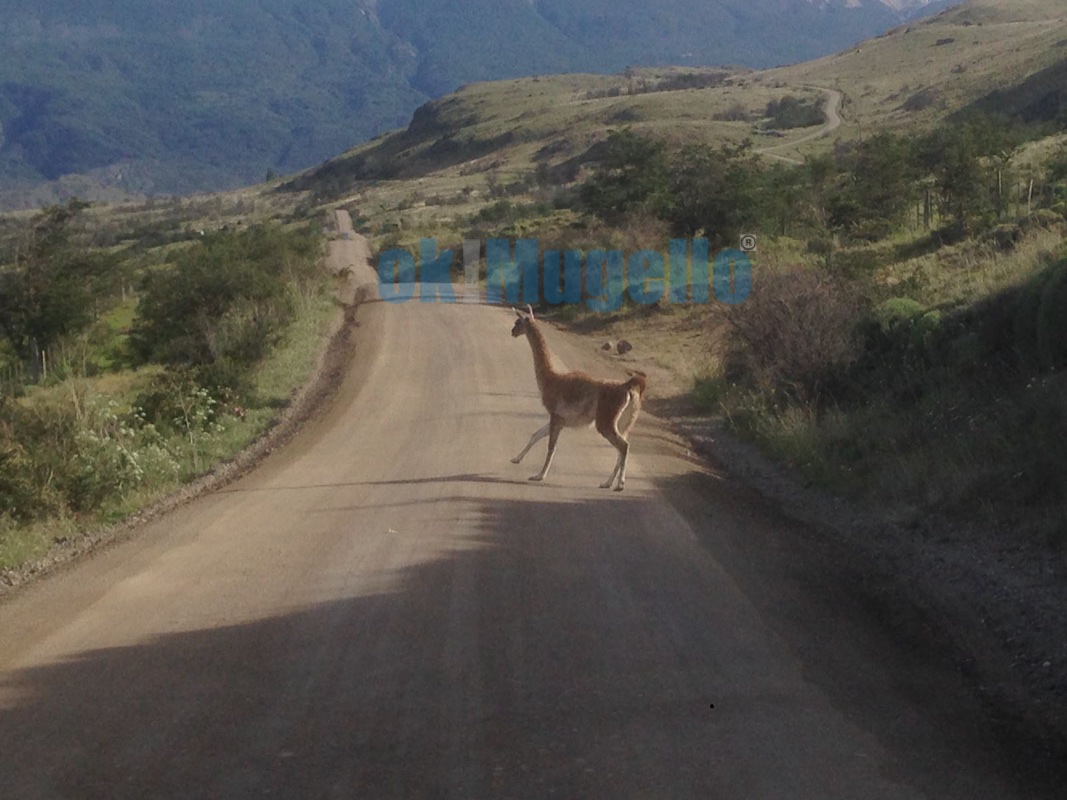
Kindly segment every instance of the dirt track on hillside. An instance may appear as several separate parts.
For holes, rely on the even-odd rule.
[[[757,493],[709,468],[664,424],[648,414],[637,425],[627,489],[621,495],[597,489],[614,464],[614,451],[592,432],[565,431],[548,481],[531,484],[543,447],[517,467],[508,461],[543,421],[527,343],[508,336],[513,317],[506,310],[477,304],[375,303],[365,243],[344,227],[332,257],[344,260],[365,300],[352,319],[352,345],[337,393],[290,443],[249,474],[146,525],[138,534],[77,566],[26,588],[0,606],[0,798],[58,797],[681,798],[719,799],[1034,798],[1059,796],[1061,776],[1026,742],[1013,743],[990,720],[939,623],[913,604],[901,587],[851,552],[775,511]],[[605,374],[605,361],[582,341],[548,330],[549,343],[569,365]]]
[[[829,135],[840,127],[843,121],[840,112],[844,97],[840,91],[818,87],[811,87],[824,93],[825,97],[824,109],[825,123],[815,131],[806,134],[798,138],[765,147],[757,148],[755,152],[766,157],[797,165],[804,163],[802,160],[778,154],[777,151],[793,148],[797,146]]]

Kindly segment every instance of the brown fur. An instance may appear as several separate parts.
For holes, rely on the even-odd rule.
[[[535,375],[544,406],[550,415],[549,423],[532,435],[527,445],[512,461],[517,464],[542,437],[549,436],[549,445],[545,463],[540,473],[529,480],[543,480],[549,470],[562,428],[593,425],[619,452],[612,476],[601,487],[620,491],[624,488],[629,447],[628,435],[637,421],[646,384],[645,376],[639,373],[625,381],[609,381],[597,379],[581,371],[561,372],[554,367],[552,355],[534,318],[532,308],[528,306],[526,312],[517,311],[518,318],[512,330],[513,337],[525,335],[533,352]],[[620,429],[620,423],[627,409],[631,414]]]

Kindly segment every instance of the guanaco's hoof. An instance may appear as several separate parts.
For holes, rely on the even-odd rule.
[[[521,461],[521,459],[516,457],[511,459],[511,463],[515,464],[519,464]]]

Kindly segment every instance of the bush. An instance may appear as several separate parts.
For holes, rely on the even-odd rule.
[[[580,200],[586,209],[604,219],[615,220],[629,212],[653,208],[662,203],[668,187],[667,149],[664,144],[625,129],[611,132],[603,148],[603,155],[593,174],[580,188]]]
[[[69,509],[74,512],[87,512],[100,508],[109,498],[120,496],[141,482],[143,471],[135,455],[137,434],[127,422],[114,413],[114,407],[90,408],[89,415],[74,427],[71,469],[63,484]]]
[[[1045,370],[1055,370],[1067,367],[1067,263],[1062,263],[1051,270],[1044,284],[1036,310],[1036,341],[1037,361]]]
[[[938,310],[928,311],[923,305],[908,297],[895,297],[887,300],[876,306],[868,318],[860,324],[864,345],[864,358],[884,361],[889,360],[897,364],[905,365],[918,360],[925,364],[942,323],[942,315]]]
[[[901,108],[905,111],[911,113],[920,112],[928,109],[939,103],[939,98],[936,92],[930,89],[923,89],[906,99]]]
[[[769,119],[770,126],[777,129],[789,129],[814,126],[822,124],[825,120],[821,100],[806,100],[790,95],[779,100],[770,102],[766,109],[766,115]]]
[[[860,313],[857,304],[841,287],[824,277],[811,272],[796,269],[755,286],[748,301],[732,310],[728,318],[732,326],[732,334],[729,338],[725,363],[727,376],[745,382],[762,391],[817,405],[842,371],[857,358],[858,351],[854,330]]]
[[[997,249],[1003,252],[1009,252],[1015,249],[1018,244],[1022,241],[1024,234],[1021,226],[1013,223],[999,224],[991,230],[985,237],[995,245]]]
[[[892,223],[887,219],[879,217],[875,217],[857,220],[848,230],[849,236],[856,241],[874,243],[886,238],[892,233]]]
[[[134,402],[142,424],[152,424],[165,435],[176,433],[186,437],[197,432],[210,429],[217,421],[220,409],[229,398],[220,396],[227,391],[214,387],[215,391],[199,383],[199,370],[192,369],[179,369],[162,373],[154,378]]]
[[[292,316],[291,284],[311,280],[318,252],[318,243],[310,228],[293,233],[276,228],[253,228],[242,233],[218,233],[179,253],[166,268],[148,276],[131,335],[133,350],[141,360],[179,366],[203,366],[224,359],[250,368],[282,335]]]
[[[0,397],[0,521],[5,517],[24,522],[56,513],[62,506],[62,499],[54,486],[45,481],[40,480],[39,471],[31,455],[24,444],[18,440],[18,430],[21,426],[13,419],[14,404]]]
[[[711,116],[713,120],[720,121],[730,121],[747,122],[751,120],[752,116],[745,106],[739,102],[735,102],[729,107],[723,111],[717,112]]]
[[[1019,224],[1021,229],[1028,232],[1035,229],[1044,230],[1057,230],[1062,229],[1065,221],[1063,213],[1054,209],[1036,209],[1033,213],[1021,220]]]
[[[50,402],[41,400],[30,407],[12,401],[0,401],[0,516],[25,522],[72,513],[93,512],[137,486],[161,481],[175,476],[179,467],[153,426],[136,417],[120,413],[114,402],[86,393],[71,383],[70,399]]]

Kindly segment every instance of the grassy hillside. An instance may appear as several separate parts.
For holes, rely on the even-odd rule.
[[[1056,0],[974,0],[929,19],[909,24],[839,54],[765,74],[764,80],[815,84],[841,89],[846,95],[844,136],[862,136],[886,129],[919,129],[997,90],[1007,90],[1023,82],[1027,77],[1067,57],[1067,12]]]
[[[419,110],[409,127],[356,148],[297,178],[291,185],[336,198],[364,187],[367,182],[435,176],[435,185],[450,193],[481,191],[488,173],[511,180],[547,167],[573,175],[608,130],[625,126],[670,141],[740,142],[750,137],[757,149],[772,148],[776,156],[799,158],[829,150],[835,142],[859,139],[880,131],[920,131],[953,114],[969,110],[994,111],[1031,123],[1037,107],[1048,117],[1048,105],[1058,103],[1063,60],[1067,58],[1067,16],[1054,0],[1029,0],[1021,5],[1000,0],[977,0],[929,19],[902,26],[836,55],[790,67],[762,70],[703,68],[631,69],[613,76],[589,75],[549,76],[470,85]],[[821,98],[820,87],[843,93],[842,126],[830,137],[812,139],[807,129],[768,137],[767,104],[788,97]],[[804,140],[796,149],[789,146],[791,140]]]
[[[29,206],[77,194],[101,199],[222,189],[261,181],[268,171],[280,174],[308,167],[378,134],[404,124],[419,104],[472,81],[580,71],[616,72],[631,64],[743,64],[760,68],[829,52],[895,24],[901,17],[880,2],[847,9],[839,2],[823,7],[801,0],[673,0],[653,6],[634,0],[610,3],[509,0],[408,0],[202,0],[179,4],[8,0],[0,24],[5,56],[0,62],[0,207]]]

